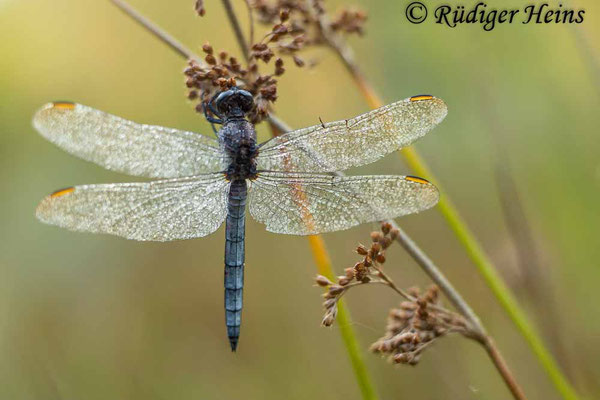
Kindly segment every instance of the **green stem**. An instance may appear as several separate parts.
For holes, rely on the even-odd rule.
[[[352,325],[350,315],[342,300],[339,300],[338,307],[337,320],[340,332],[349,357],[360,389],[364,400],[376,400],[378,397],[371,382],[371,379],[361,354],[360,348]],[[323,240],[320,235],[307,236],[309,243],[319,273],[333,281],[335,279],[330,259]]]
[[[337,305],[338,309],[337,317],[337,321],[341,335],[352,365],[363,399],[367,400],[376,400],[377,396],[372,384],[361,353],[360,347],[351,323],[351,319],[348,311],[343,301],[339,300]]]

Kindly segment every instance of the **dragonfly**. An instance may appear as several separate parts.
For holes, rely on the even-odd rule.
[[[245,222],[246,202],[253,218],[266,226],[267,231],[283,234],[310,235],[342,230],[364,223],[385,220],[422,211],[435,205],[440,197],[437,188],[425,179],[412,176],[381,175],[367,176],[341,176],[335,172],[371,163],[392,152],[407,146],[428,132],[447,115],[447,107],[441,99],[428,95],[413,96],[352,118],[291,131],[257,145],[255,126],[247,120],[247,114],[254,106],[253,94],[233,86],[217,94],[208,104],[213,116],[206,114],[210,122],[221,125],[215,139],[201,134],[159,126],[140,124],[79,104],[68,102],[55,102],[44,105],[34,116],[33,124],[42,136],[67,152],[111,170],[135,176],[155,179],[142,182],[81,185],[58,190],[44,198],[36,209],[37,218],[43,222],[72,230],[109,234],[140,241],[170,241],[203,237],[214,232],[225,222],[225,322],[231,350],[236,351],[240,334],[245,256]]]

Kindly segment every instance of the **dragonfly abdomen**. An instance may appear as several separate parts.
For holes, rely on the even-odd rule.
[[[244,247],[245,233],[245,207],[247,195],[246,180],[240,179],[232,181],[228,199],[228,211],[226,222],[225,265],[225,306],[227,331],[232,351],[236,350],[240,332],[243,288],[243,281],[245,249]]]

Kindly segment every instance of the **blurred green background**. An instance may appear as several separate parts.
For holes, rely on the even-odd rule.
[[[361,397],[336,328],[321,328],[321,300],[312,280],[316,272],[306,238],[270,234],[252,220],[248,224],[244,320],[238,353],[232,354],[226,339],[223,312],[223,228],[207,238],[169,243],[140,243],[107,236],[75,233],[38,223],[33,215],[37,202],[49,192],[68,185],[132,180],[68,155],[40,137],[29,123],[35,110],[49,100],[73,100],[137,121],[212,134],[209,126],[187,101],[182,72],[186,62],[104,0],[0,0],[0,174],[2,185],[0,209],[0,399],[131,399],[304,398],[355,399]],[[503,25],[487,33],[478,25],[450,29],[430,22],[411,26],[403,16],[407,1],[362,0],[355,3],[369,12],[366,37],[350,39],[359,61],[387,103],[422,92],[444,98],[450,109],[447,119],[417,146],[543,335],[578,390],[592,398],[600,397],[599,237],[600,233],[599,48],[600,2],[577,0],[569,5],[587,10],[581,25]],[[369,345],[383,334],[387,312],[400,301],[394,293],[381,287],[364,287],[349,293],[348,302],[367,364],[382,398],[451,399],[504,399],[510,396],[481,347],[460,337],[446,337],[425,353],[418,367],[394,366],[367,351]],[[492,296],[440,214],[433,210],[398,221],[441,267],[481,315],[530,399],[559,399],[536,359]],[[289,67],[279,86],[278,114],[295,128],[348,117],[367,111],[367,106],[333,53],[320,49],[309,54],[320,62],[311,70]],[[201,19],[192,12],[193,0],[131,0],[131,4],[195,51],[208,40],[217,48],[238,52],[220,2],[207,0],[207,16]],[[531,249],[541,267],[520,264],[515,243],[504,218],[495,174],[500,164],[509,168],[535,242]],[[338,274],[358,259],[352,250],[377,225],[367,225],[323,236]],[[400,286],[428,285],[428,279],[398,246],[389,251],[387,269]],[[396,154],[352,173],[401,174],[410,173]],[[489,6],[522,8],[524,1],[488,1]],[[260,140],[266,140],[269,132],[261,125]],[[245,8],[237,0],[236,6],[245,20]],[[342,1],[328,2],[333,11]]]

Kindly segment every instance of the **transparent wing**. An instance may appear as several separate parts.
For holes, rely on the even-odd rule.
[[[250,213],[256,220],[265,224],[268,231],[288,234],[307,235],[346,229],[362,223],[382,220],[418,212],[434,206],[440,197],[435,186],[423,179],[407,176],[352,176],[342,177],[325,174],[260,172],[258,178],[252,181],[249,194]]]
[[[44,198],[36,209],[36,215],[41,221],[73,230],[100,233],[106,233],[137,240],[166,241],[201,237],[216,231],[226,217],[227,197],[229,185],[222,174],[209,174],[204,176],[136,183],[90,185],[76,186],[58,191]]]
[[[443,100],[427,95],[409,98],[374,110],[351,119],[300,129],[274,138],[261,145],[257,159],[258,170],[283,171],[318,172],[341,171],[353,166],[364,165],[375,161],[385,155],[408,145],[424,135],[443,119],[447,113],[447,108]]]
[[[222,171],[224,167],[223,156],[216,140],[196,133],[156,126],[138,124],[83,105],[64,102],[48,103],[36,113],[33,120],[34,127],[47,139],[68,152],[89,161],[94,162],[108,169],[132,175],[159,178],[171,178],[196,175],[204,173]]]

